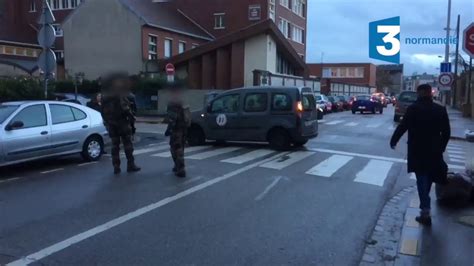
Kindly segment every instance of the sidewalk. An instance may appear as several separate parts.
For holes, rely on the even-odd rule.
[[[472,118],[468,118],[462,117],[462,112],[449,106],[446,106],[447,111],[450,119],[451,127],[451,138],[454,139],[465,140],[465,135],[467,130],[471,130],[474,131],[474,119]],[[442,103],[438,102],[436,103],[440,104]]]
[[[163,122],[164,118],[160,116],[137,116],[136,118],[136,122],[139,123],[157,124],[159,124]]]

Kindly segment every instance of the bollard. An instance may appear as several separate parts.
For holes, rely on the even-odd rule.
[[[469,175],[474,175],[474,131],[470,131],[466,132],[466,139],[468,143],[468,147],[466,157],[466,169]]]

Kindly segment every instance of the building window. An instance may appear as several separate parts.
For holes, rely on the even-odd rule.
[[[68,9],[69,7],[69,0],[62,0],[62,9]]]
[[[275,23],[275,0],[269,0],[269,18],[272,19]]]
[[[280,5],[281,5],[287,8],[290,8],[290,2],[289,4],[290,0],[280,0]]]
[[[157,60],[157,36],[153,35],[149,35],[148,38],[148,59],[151,60]]]
[[[193,43],[192,45],[192,49],[196,48],[200,45],[199,44]]]
[[[78,0],[71,0],[71,8],[76,8],[78,5]]]
[[[299,43],[304,43],[304,30],[298,27],[294,26],[292,26],[292,40]]]
[[[167,58],[171,57],[172,55],[172,40],[168,39],[165,39],[164,44],[164,57]]]
[[[225,13],[215,13],[214,16],[215,24],[214,28],[217,29],[225,29],[225,21],[224,16],[225,18]]]
[[[54,10],[60,9],[60,0],[52,0],[53,3],[51,8]]]
[[[304,17],[304,11],[305,7],[304,0],[292,0],[293,4],[292,8],[293,12],[302,17]]]
[[[64,57],[64,51],[59,50],[54,52],[56,56],[56,60],[59,61],[57,60],[62,60]]]
[[[60,26],[59,24],[54,24],[52,25],[55,31],[55,36],[60,37],[64,36],[63,35],[63,31]]]
[[[179,47],[179,54],[184,53],[186,49],[186,43],[182,41],[180,41],[179,44],[178,49]]]
[[[30,0],[30,3],[29,12],[36,12],[36,4],[35,0]]]
[[[286,38],[290,38],[291,34],[291,24],[286,20],[282,18],[280,18],[279,24],[279,28],[280,30]]]
[[[293,68],[289,62],[283,57],[282,57],[280,53],[277,53],[277,67],[276,72],[282,74],[290,75],[294,75],[295,73],[294,69]]]

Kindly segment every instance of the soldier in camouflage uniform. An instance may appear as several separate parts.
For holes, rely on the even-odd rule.
[[[170,150],[174,163],[173,171],[177,177],[186,177],[184,155],[184,150],[186,142],[186,137],[189,120],[190,119],[188,115],[190,107],[184,106],[182,99],[182,93],[183,87],[179,85],[171,85],[171,96],[167,108],[167,115],[168,127],[165,134],[166,136],[170,136]]]
[[[118,174],[121,172],[120,163],[120,143],[122,142],[128,163],[127,166],[127,172],[136,172],[141,170],[135,163],[133,154],[132,131],[131,124],[134,122],[135,118],[130,108],[130,103],[126,96],[130,93],[130,83],[128,75],[119,73],[121,74],[114,74],[107,78],[104,84],[101,111],[104,123],[107,129],[112,142],[112,148],[111,153],[114,170],[114,174]]]

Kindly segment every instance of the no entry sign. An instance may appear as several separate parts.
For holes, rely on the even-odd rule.
[[[166,74],[169,75],[174,75],[175,73],[175,68],[173,64],[169,63],[165,66],[165,68]]]

